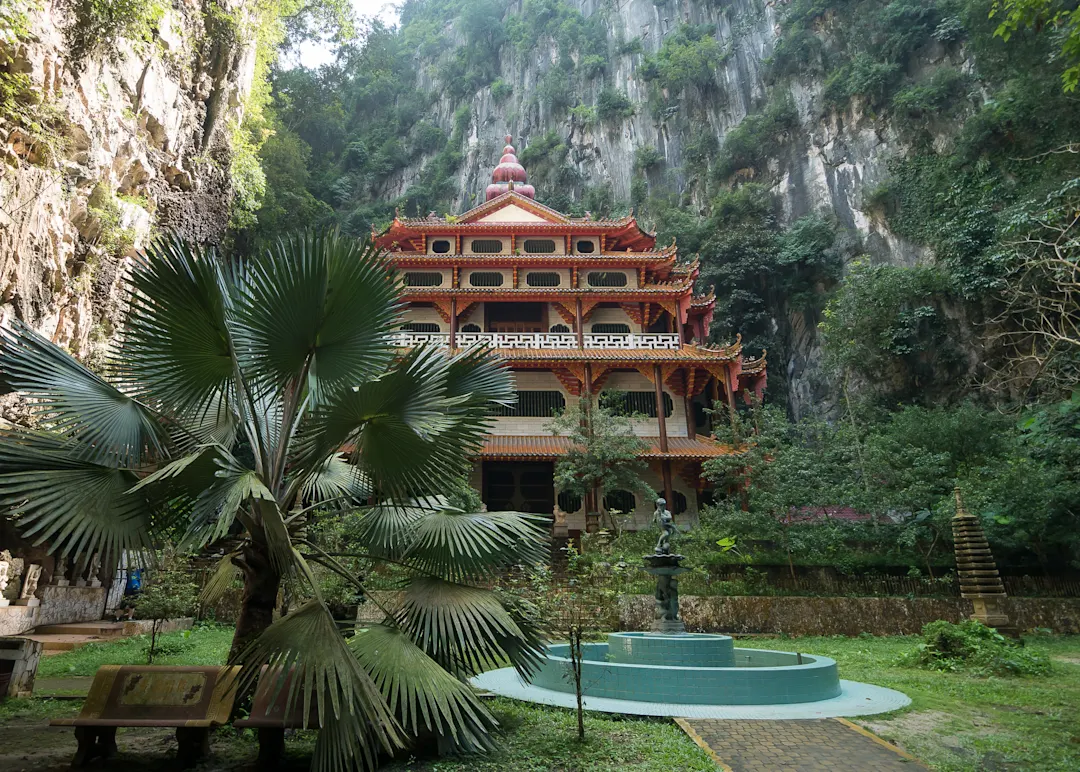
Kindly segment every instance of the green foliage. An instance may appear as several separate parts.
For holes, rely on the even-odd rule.
[[[664,163],[664,156],[654,146],[648,145],[636,147],[634,155],[634,170],[639,172],[652,170],[658,167]]]
[[[713,34],[713,25],[698,25],[682,24],[672,33],[664,37],[662,46],[654,58],[649,56],[640,69],[641,76],[647,80],[654,80],[663,88],[679,93],[691,87],[705,93],[716,88],[716,71],[729,54],[721,48]]]
[[[926,625],[922,629],[923,642],[903,661],[929,669],[946,672],[970,672],[976,675],[1015,676],[1048,676],[1051,671],[1050,660],[1043,654],[1031,651],[975,620],[966,620],[958,624],[940,620]]]
[[[766,159],[775,156],[787,137],[798,128],[798,117],[790,96],[772,100],[762,112],[749,115],[726,135],[714,168],[716,178],[725,179],[742,169],[750,169],[759,172],[763,171],[763,164]]]
[[[134,244],[134,231],[123,223],[123,213],[119,198],[103,184],[97,184],[88,199],[88,213],[96,222],[96,235],[92,241],[110,255],[117,258],[122,257],[131,250]]]
[[[642,477],[647,467],[639,456],[648,446],[633,430],[633,417],[621,414],[616,403],[612,399],[602,396],[599,400],[584,398],[576,402],[553,421],[549,427],[551,433],[567,437],[572,441],[571,449],[557,461],[555,469],[555,484],[559,490],[572,492],[582,496],[597,494],[596,501],[602,501],[604,492],[615,490],[640,491],[651,497],[656,497]]]
[[[491,96],[496,103],[504,102],[513,92],[513,87],[501,79],[497,79],[491,86]]]
[[[1064,92],[1073,92],[1080,81],[1080,8],[1067,0],[996,0],[990,14],[991,18],[1001,14],[1003,17],[994,34],[1007,42],[1021,28],[1040,30],[1050,29],[1058,33],[1055,37],[1061,40],[1060,56],[1067,66],[1061,75]]]
[[[825,310],[821,328],[827,361],[841,376],[864,379],[883,394],[902,399],[917,399],[925,395],[924,388],[936,378],[947,380],[960,364],[953,346],[954,332],[940,305],[950,294],[949,276],[939,268],[931,266],[906,268],[861,260],[853,263]]]
[[[67,119],[58,106],[44,100],[41,91],[34,87],[29,74],[16,67],[13,53],[31,40],[30,14],[39,8],[38,0],[13,0],[0,9],[0,121],[17,126],[30,141],[27,156],[32,163],[43,164],[56,159],[65,144],[63,129]]]
[[[606,122],[612,122],[624,120],[634,115],[635,108],[625,92],[605,85],[599,93],[596,106],[599,119]]]
[[[145,2],[141,0],[70,0],[74,20],[64,31],[72,65],[77,69],[82,67],[89,56],[104,54],[118,56],[118,47],[123,40],[143,47],[153,40],[157,25],[164,13],[166,7],[159,2]]]
[[[151,638],[147,651],[147,663],[152,665],[157,647],[157,629],[159,621],[187,616],[195,608],[198,590],[191,577],[190,563],[187,558],[176,553],[171,547],[159,554],[156,568],[135,601],[135,612],[140,618],[153,620]],[[182,636],[180,640],[168,642],[161,652],[167,655],[183,653],[187,639]]]
[[[954,114],[962,104],[971,82],[970,77],[953,67],[944,66],[933,70],[929,77],[898,92],[892,97],[892,104],[897,114],[913,121],[944,117]]]

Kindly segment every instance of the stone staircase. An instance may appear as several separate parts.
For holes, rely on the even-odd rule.
[[[19,636],[42,643],[43,654],[47,656],[73,650],[87,643],[113,640],[137,633],[138,631],[125,630],[126,626],[123,622],[97,621],[39,626],[30,633]]]

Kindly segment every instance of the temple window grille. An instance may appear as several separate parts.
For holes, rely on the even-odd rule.
[[[617,272],[590,272],[587,276],[587,281],[590,286],[597,287],[623,287],[627,285],[628,281],[625,273]]]
[[[657,418],[655,391],[630,391],[628,392],[607,392],[603,395],[604,403],[619,415],[642,414],[648,417]],[[670,418],[673,413],[673,402],[671,396],[664,392],[663,399],[665,417]]]
[[[561,281],[560,275],[556,272],[530,272],[526,274],[526,284],[531,287],[556,287],[560,285]]]
[[[441,331],[439,325],[435,323],[425,322],[411,322],[403,325],[402,329],[406,331],[417,333],[438,333]]]
[[[594,252],[595,246],[593,242],[588,240],[580,240],[576,242],[576,252],[580,254],[590,254]]]
[[[462,326],[460,331],[463,333],[478,333],[482,332],[481,328],[478,324],[470,323]]]
[[[550,327],[550,333],[557,333],[566,334],[571,332],[570,328],[564,324],[555,324]]]
[[[439,239],[431,242],[431,251],[436,254],[448,254],[451,250],[451,243],[449,240]]]
[[[405,285],[413,287],[436,287],[442,285],[444,278],[442,274],[438,272],[405,272]]]
[[[555,252],[556,248],[555,241],[547,239],[526,239],[523,243],[523,249],[525,253],[534,254],[551,254]]]
[[[624,513],[631,513],[635,511],[636,507],[636,501],[633,492],[622,490],[614,490],[608,492],[604,497],[604,507],[608,510],[617,510]]]
[[[631,331],[629,325],[624,323],[594,323],[591,328],[592,333],[601,334],[629,334]]]
[[[558,494],[557,501],[560,510],[567,513],[574,513],[581,509],[582,503],[582,497],[578,494],[568,491],[562,491]]]
[[[469,285],[476,287],[495,287],[502,286],[504,282],[504,277],[502,273],[498,272],[472,272],[469,276]]]
[[[517,392],[518,401],[512,406],[495,406],[493,412],[496,416],[533,417],[551,418],[559,411],[565,408],[565,398],[561,392],[552,390],[553,391],[521,391]]]
[[[675,515],[684,513],[687,509],[687,500],[685,495],[678,491],[672,491],[672,501],[668,503],[670,511]]]
[[[474,253],[483,254],[500,254],[503,250],[503,243],[501,240],[475,239],[471,243],[471,248]]]

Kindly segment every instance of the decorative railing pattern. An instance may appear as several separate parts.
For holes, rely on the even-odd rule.
[[[505,349],[578,349],[578,338],[574,333],[457,333],[456,342],[460,348],[479,344]],[[584,348],[676,350],[681,348],[678,333],[590,334],[583,335]],[[393,345],[404,348],[428,344],[448,346],[450,341],[449,333],[420,333],[401,331],[392,336]]]

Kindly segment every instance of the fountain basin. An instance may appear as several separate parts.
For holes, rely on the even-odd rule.
[[[791,652],[735,648],[729,636],[698,634],[664,635],[640,633],[616,633],[609,635],[607,643],[583,644],[582,681],[584,694],[593,697],[654,703],[675,703],[695,705],[772,705],[812,702],[840,697],[841,687],[835,661],[825,656],[800,655]],[[558,692],[574,693],[568,644],[549,646],[547,655],[530,682],[534,686]],[[712,664],[727,661],[728,665]]]

